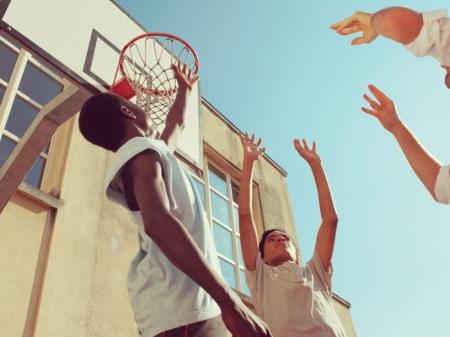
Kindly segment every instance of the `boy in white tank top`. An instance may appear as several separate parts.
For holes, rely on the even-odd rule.
[[[143,110],[127,100],[109,93],[95,95],[84,104],[80,114],[79,125],[81,133],[88,141],[116,153],[107,175],[105,188],[107,196],[127,208],[132,214],[138,226],[140,249],[131,264],[128,277],[128,286],[131,303],[140,335],[146,337],[162,336],[167,337],[225,337],[231,332],[233,336],[252,337],[262,337],[271,336],[265,324],[245,306],[235,293],[228,287],[220,275],[217,258],[207,219],[197,192],[190,178],[173,154],[178,137],[184,127],[187,99],[193,85],[197,79],[185,66],[177,65],[174,70],[179,87],[175,102],[167,117],[166,125],[159,139],[152,138],[151,122]]]

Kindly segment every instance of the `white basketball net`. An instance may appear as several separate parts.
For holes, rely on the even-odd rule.
[[[165,123],[167,115],[174,103],[178,90],[178,85],[172,67],[178,60],[185,64],[193,71],[197,72],[194,53],[183,43],[170,37],[162,36],[149,36],[137,40],[128,47],[123,56],[122,66],[123,74],[128,80],[135,91],[136,95],[136,104],[145,110],[150,116],[152,120],[157,126]]]

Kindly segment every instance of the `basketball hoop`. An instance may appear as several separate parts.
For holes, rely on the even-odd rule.
[[[110,91],[128,99],[136,96],[136,104],[146,111],[157,126],[164,123],[167,115],[175,100],[178,90],[178,86],[173,67],[178,61],[186,65],[196,75],[199,67],[198,56],[191,46],[184,40],[174,35],[158,32],[143,34],[133,39],[124,46],[119,57],[119,62]],[[119,71],[122,77],[118,79]]]

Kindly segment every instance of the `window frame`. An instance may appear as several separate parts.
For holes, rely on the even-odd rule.
[[[237,288],[233,288],[246,297],[250,296],[249,289],[247,293],[246,293],[241,280],[245,278],[245,269],[244,262],[239,257],[243,255],[239,251],[238,240],[240,240],[240,232],[238,229],[239,224],[235,220],[239,221],[237,217],[234,216],[233,212],[238,210],[238,203],[233,200],[233,188],[239,185],[238,179],[215,161],[214,161],[206,155],[204,155],[203,166],[202,172],[191,173],[192,178],[199,182],[203,187],[203,191],[205,198],[205,207],[211,231],[214,239],[213,226],[213,222],[220,226],[231,233],[233,256],[236,258],[233,260],[217,251],[218,258],[223,260],[233,266],[235,279]],[[227,201],[228,209],[228,213],[231,227],[224,223],[219,219],[213,216],[212,211],[212,206],[211,191],[212,191]],[[210,184],[209,177],[210,167],[225,177],[225,181],[227,189],[227,196]],[[248,285],[244,287],[248,289]]]
[[[63,91],[68,82],[63,76],[56,73],[46,66],[23,47],[11,41],[2,34],[0,34],[0,42],[13,51],[18,54],[10,77],[8,81],[0,79],[0,84],[5,90],[0,106],[0,141],[4,136],[18,145],[22,138],[15,135],[5,128],[12,109],[16,97],[18,97],[34,108],[38,109],[37,117],[44,106],[40,104],[26,94],[19,90],[19,88],[25,72],[26,66],[30,63],[53,80],[61,84]],[[48,164],[54,150],[53,136],[49,143],[47,154],[44,149],[39,155],[44,161],[44,164],[40,173],[40,177],[38,186],[34,186],[38,189],[42,189],[46,182]]]

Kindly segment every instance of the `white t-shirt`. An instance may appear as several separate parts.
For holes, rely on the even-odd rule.
[[[445,204],[450,204],[450,165],[442,166],[436,180],[435,189],[435,193],[437,201],[438,201]]]
[[[346,337],[343,327],[333,307],[331,286],[332,268],[326,273],[323,268],[319,257],[316,252],[313,257],[305,266],[301,266],[294,262],[286,262],[280,266],[274,267],[267,265],[258,253],[255,271],[246,270],[246,277],[257,314],[267,323],[274,337]]]
[[[128,276],[128,290],[134,315],[140,334],[145,337],[152,337],[162,332],[181,326],[208,319],[220,315],[220,309],[214,300],[201,288],[185,274],[173,265],[145,232],[141,211],[130,211],[138,226],[140,250],[131,263]],[[149,149],[158,153],[161,159],[165,184],[169,199],[171,213],[182,223],[206,258],[212,268],[220,275],[220,269],[216,251],[205,211],[202,206],[198,192],[190,176],[182,167],[174,155],[163,141],[141,137],[136,137],[124,144],[114,155],[112,163],[107,173],[105,188],[108,198],[128,208],[124,195],[120,172],[124,164],[139,153]]]
[[[429,55],[438,60],[442,65],[450,66],[450,20],[447,16],[447,9],[423,13],[423,26],[417,38],[410,44],[405,46],[409,51],[416,56],[421,57]]]

